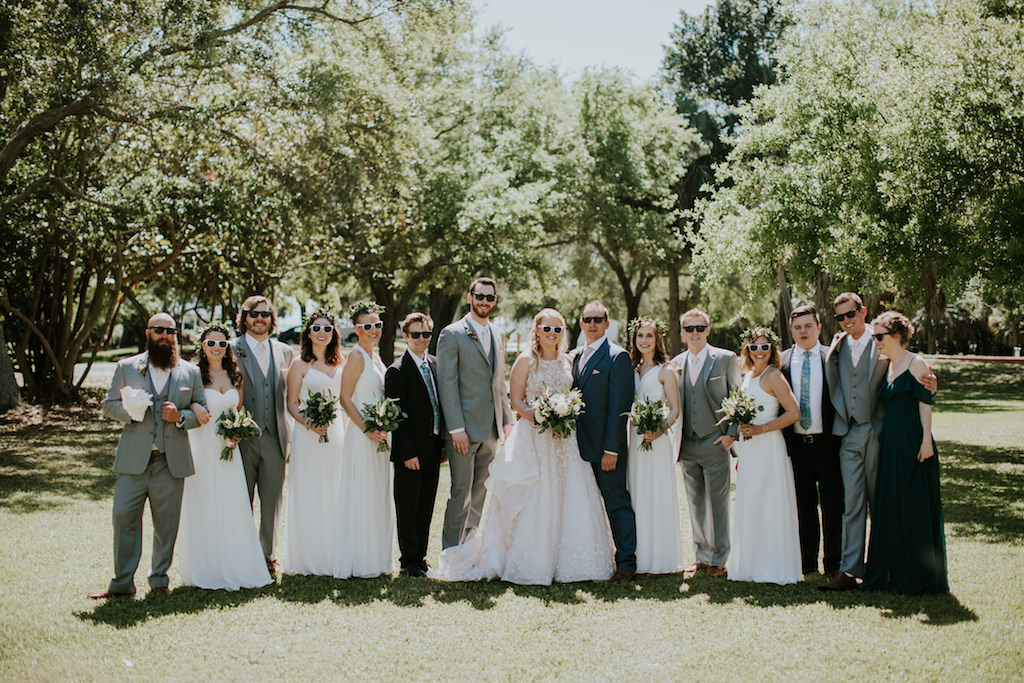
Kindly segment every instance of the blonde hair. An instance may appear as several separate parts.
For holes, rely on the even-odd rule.
[[[536,367],[541,359],[541,350],[539,337],[537,330],[541,320],[548,317],[557,318],[563,328],[563,334],[559,350],[559,359],[564,361],[567,345],[568,329],[563,315],[555,309],[551,308],[544,308],[535,315],[528,340],[528,347],[531,358],[531,368]]]

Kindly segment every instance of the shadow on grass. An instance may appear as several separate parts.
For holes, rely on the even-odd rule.
[[[1024,393],[1024,364],[1014,363],[971,363],[941,361],[934,363],[939,380],[939,392],[937,396],[937,407],[941,410],[949,410],[954,405],[965,412],[988,412],[984,408],[986,401],[999,400],[1020,401]]]
[[[948,530],[958,536],[993,542],[1008,542],[1019,544],[1024,541],[1024,511],[1021,507],[1008,504],[1017,501],[1024,486],[1024,453],[1017,449],[988,447],[948,441],[938,443],[941,473],[941,491],[945,521],[953,528]]]
[[[74,612],[74,616],[84,621],[127,629],[149,620],[172,615],[193,614],[213,609],[233,608],[274,593],[279,589],[275,584],[263,588],[235,591],[207,590],[191,587],[178,587],[168,596],[147,593],[142,599],[128,597],[111,599],[98,603],[94,610]]]

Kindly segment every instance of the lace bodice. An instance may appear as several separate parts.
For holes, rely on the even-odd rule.
[[[744,377],[742,388],[745,392],[752,396],[756,402],[758,407],[758,412],[753,422],[756,425],[764,424],[774,419],[778,415],[779,401],[774,397],[762,389],[760,385],[760,376],[754,378],[751,372],[747,372]]]
[[[571,367],[566,355],[560,354],[559,358],[550,360],[539,360],[530,370],[527,378],[526,389],[526,402],[531,402],[547,390],[557,393],[570,390],[572,383]]]

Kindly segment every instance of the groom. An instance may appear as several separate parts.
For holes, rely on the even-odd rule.
[[[437,375],[439,396],[445,424],[449,432],[445,449],[449,457],[451,488],[445,514],[442,538],[442,549],[459,545],[476,529],[482,516],[486,492],[485,485],[490,465],[497,449],[499,435],[508,436],[514,422],[504,374],[505,356],[502,333],[488,322],[497,300],[495,280],[482,276],[473,281],[466,296],[471,310],[466,316],[442,329],[437,344]]]
[[[610,580],[620,582],[633,581],[636,570],[636,522],[627,485],[627,419],[634,397],[634,374],[629,355],[623,348],[610,342],[605,335],[609,325],[608,309],[599,301],[591,301],[584,306],[581,318],[581,328],[588,343],[573,356],[573,386],[581,391],[585,409],[578,419],[577,437],[581,458],[591,463],[605,506],[615,545],[615,571]]]
[[[135,594],[134,575],[141,557],[143,535],[142,520],[145,503],[148,498],[153,522],[153,548],[149,582],[153,593],[169,594],[167,571],[171,564],[178,529],[184,478],[195,472],[186,431],[200,425],[191,407],[194,403],[205,407],[205,394],[199,367],[179,359],[175,321],[168,313],[157,313],[150,318],[146,329],[147,351],[120,361],[102,406],[104,415],[125,425],[118,443],[113,469],[117,476],[114,488],[113,512],[115,575],[106,590],[90,594],[89,598],[102,599]],[[144,391],[152,396],[152,403],[140,420],[135,420],[122,403],[122,390],[126,387]]]
[[[288,435],[285,411],[286,375],[293,357],[293,348],[269,337],[277,322],[274,307],[268,299],[258,294],[244,300],[236,319],[236,330],[239,335],[232,343],[243,379],[243,404],[253,415],[261,430],[259,437],[242,441],[239,446],[251,505],[258,487],[261,504],[260,540],[268,570],[272,575],[279,570],[279,563],[273,556],[284,482],[286,450]]]

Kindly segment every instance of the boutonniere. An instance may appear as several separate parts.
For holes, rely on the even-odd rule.
[[[468,329],[468,334],[469,338],[475,341],[478,341],[478,336],[476,332],[472,329]]]
[[[141,375],[145,376],[148,370],[148,361],[140,361],[138,365],[136,366],[138,371]]]
[[[236,355],[239,357],[243,358],[247,357],[247,353],[246,349],[242,346],[238,346],[235,350]]]

